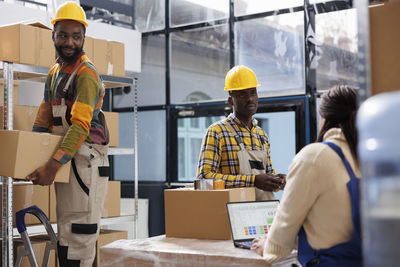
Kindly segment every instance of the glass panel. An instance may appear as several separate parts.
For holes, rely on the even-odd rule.
[[[234,0],[234,12],[235,16],[239,16],[252,14],[265,12],[270,11],[299,6],[303,6],[304,2],[303,0],[288,0],[270,1],[260,0],[262,1],[246,0]]]
[[[211,0],[170,0],[171,6],[170,12],[171,16],[171,21],[170,25],[173,27],[182,25],[202,22],[215,20],[229,17],[229,0],[217,0],[219,1]]]
[[[343,84],[357,86],[357,78],[358,74],[357,63],[358,44],[357,25],[357,17],[355,8],[346,10],[319,14],[316,15],[316,29],[317,51],[316,64],[310,64],[318,69],[316,73],[317,90],[321,91],[329,89],[332,85]]]
[[[317,130],[316,128],[317,133],[316,131],[316,136],[318,136],[319,132],[319,128],[320,118],[321,120],[319,110],[321,99],[320,95],[319,97],[318,95],[316,98],[316,113],[317,125],[316,123],[317,127],[316,126]]]
[[[261,86],[258,91],[260,96],[305,94],[304,67],[304,39],[303,27],[304,21],[303,12],[292,13],[258,19],[244,21],[236,23],[235,32],[236,64],[245,65],[251,68],[255,73]]]
[[[145,1],[135,1],[135,18],[136,20],[135,25],[138,30],[142,32],[152,31],[156,30],[165,29],[165,0],[147,0]]]
[[[171,103],[175,104],[180,103],[197,102],[220,99],[227,99],[227,93],[223,90],[224,86],[224,81],[226,73],[229,69],[229,56],[228,25],[223,25],[214,27],[197,29],[197,30],[173,33],[171,35]]]
[[[142,64],[141,73],[134,74],[138,78],[137,83],[138,106],[161,105],[165,105],[165,36],[163,35],[146,36],[142,38]],[[117,108],[133,107],[134,99],[134,95],[133,90],[126,90],[126,87],[120,94],[116,94],[115,89],[113,94],[114,107]]]
[[[166,181],[166,143],[165,136],[166,128],[165,121],[166,123],[165,111],[144,111],[138,113],[138,147],[135,151],[139,156],[138,161],[139,181]],[[134,159],[134,155],[120,155],[114,157],[114,180],[133,181],[134,171],[133,165]],[[119,120],[119,147],[133,147],[133,113],[128,112],[126,113],[120,113]],[[157,124],[157,128],[153,126]]]
[[[309,3],[312,4],[316,3],[331,2],[335,0],[333,0],[309,0]]]
[[[258,121],[260,126],[268,135],[270,139],[272,160],[273,166],[277,173],[283,173],[287,174],[289,166],[296,152],[295,111],[287,112],[258,113],[254,116]],[[224,118],[224,116],[198,117],[200,124],[205,126],[201,128],[190,128],[191,122],[194,118],[182,118],[177,120],[179,124],[181,120],[186,127],[178,128],[179,152],[178,167],[179,171],[178,176],[178,181],[192,181],[195,177],[197,169],[198,159],[201,147],[201,142],[209,125]],[[280,198],[282,192],[278,192],[277,197]]]
[[[198,159],[200,151],[202,139],[204,136],[209,125],[215,122],[224,118],[224,116],[212,116],[208,117],[188,118],[178,118],[178,124],[183,126],[178,128],[178,152],[179,150],[178,159],[178,181],[193,181],[196,175]],[[199,127],[192,128],[192,121],[198,121],[197,126]]]
[[[287,112],[258,113],[253,116],[259,121],[259,125],[268,135],[270,142],[271,155],[272,163],[276,173],[281,173],[288,174],[288,169],[296,152],[296,140],[295,117],[295,111],[289,111]],[[282,194],[282,190],[274,194],[279,200]]]

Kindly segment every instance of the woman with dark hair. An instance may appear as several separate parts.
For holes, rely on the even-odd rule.
[[[321,118],[319,127],[320,131],[317,142],[306,146],[296,155],[289,169],[286,185],[281,202],[269,233],[266,239],[258,239],[254,241],[252,249],[260,253],[269,264],[287,256],[295,246],[298,236],[298,259],[303,266],[362,266],[362,259],[359,222],[359,207],[358,186],[360,174],[358,166],[356,149],[357,143],[357,132],[355,126],[355,117],[357,110],[357,91],[349,86],[336,86],[322,95],[319,111]]]

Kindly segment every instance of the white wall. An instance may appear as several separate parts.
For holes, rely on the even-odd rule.
[[[141,72],[141,33],[135,30],[123,28],[95,21],[89,21],[88,22],[87,35],[91,37],[121,42],[125,44],[125,70],[131,72]],[[52,29],[50,21],[50,15],[44,10],[37,9],[0,1],[0,25],[12,24],[27,21],[38,21]],[[4,38],[2,35],[0,38]]]

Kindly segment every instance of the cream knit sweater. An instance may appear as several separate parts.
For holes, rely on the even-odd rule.
[[[351,239],[353,232],[351,213],[350,197],[346,185],[350,178],[342,161],[335,151],[325,144],[319,143],[313,143],[303,148],[295,157],[289,168],[286,185],[281,202],[271,229],[264,247],[264,257],[267,262],[271,263],[281,259],[288,255],[296,245],[296,240],[300,227],[304,227],[309,244],[315,249],[324,249]],[[356,176],[360,178],[360,172],[347,144],[340,128],[332,128],[325,134],[324,141],[331,141],[340,147],[351,166]]]

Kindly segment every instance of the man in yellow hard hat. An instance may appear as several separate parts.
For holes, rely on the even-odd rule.
[[[228,102],[233,108],[233,112],[228,117],[209,126],[206,134],[203,140],[199,158],[197,173],[197,179],[224,179],[226,188],[237,187],[256,187],[256,200],[265,200],[274,199],[273,191],[277,191],[283,188],[285,183],[285,174],[280,174],[276,175],[271,162],[271,158],[268,135],[257,125],[257,121],[253,117],[257,110],[258,104],[257,88],[259,85],[256,77],[253,71],[247,67],[243,66],[234,66],[227,74],[225,80],[225,86],[224,90],[229,92]]]
[[[85,13],[82,8],[74,2],[66,2],[58,8],[56,16],[52,21],[54,28],[52,36],[58,57],[54,66],[50,69],[45,83],[44,98],[41,104],[32,131],[43,132],[49,132],[64,136],[63,140],[51,159],[28,176],[27,179],[34,180],[34,184],[51,185],[59,168],[64,164],[71,161],[71,170],[69,183],[55,183],[58,233],[58,254],[60,266],[92,266],[95,255],[95,247],[99,232],[99,224],[108,182],[108,131],[103,114],[101,110],[105,90],[98,72],[83,51],[83,47],[87,25]]]

